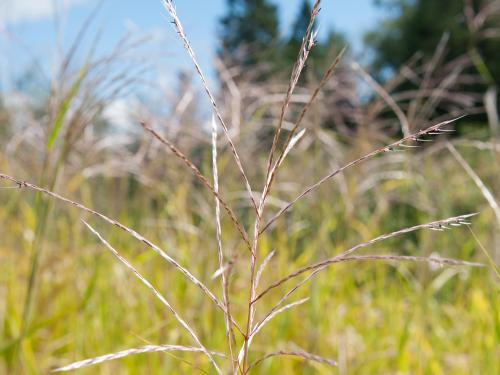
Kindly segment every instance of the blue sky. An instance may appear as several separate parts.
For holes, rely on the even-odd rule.
[[[97,4],[95,0],[0,0],[0,47],[1,51],[0,64],[1,80],[6,81],[20,74],[26,69],[32,59],[37,59],[47,70],[57,59],[57,34],[55,24],[55,15],[59,13],[59,39],[63,45],[68,45],[85,19],[90,14]],[[174,72],[180,69],[191,69],[189,62],[170,24],[169,19],[159,0],[103,0],[101,8],[92,25],[92,30],[104,30],[98,47],[101,52],[108,50],[129,30],[135,34],[142,32],[152,33],[155,37],[154,54],[162,56],[161,63],[166,72]],[[174,2],[186,32],[191,41],[202,66],[208,73],[213,72],[212,65],[216,43],[217,21],[224,12],[226,0],[180,0]],[[373,0],[324,0],[319,18],[320,36],[332,28],[345,33],[350,41],[351,49],[360,51],[362,34],[374,26],[383,14],[373,6]],[[273,0],[279,7],[282,34],[287,32],[297,12],[300,0]]]

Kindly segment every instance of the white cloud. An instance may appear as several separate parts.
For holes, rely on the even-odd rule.
[[[133,113],[137,111],[137,104],[134,100],[128,99],[117,99],[112,102],[104,109],[103,113],[103,117],[113,125],[118,128],[128,129],[132,128],[136,124],[133,119]]]
[[[35,21],[50,17],[58,10],[66,10],[73,6],[84,2],[87,0],[34,0],[0,0],[0,26],[17,23],[25,21]]]

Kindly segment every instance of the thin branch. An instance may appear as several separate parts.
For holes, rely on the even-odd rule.
[[[354,62],[352,65],[353,70],[359,73],[365,80],[373,89],[387,104],[393,111],[397,116],[400,123],[403,134],[406,137],[410,135],[410,125],[408,119],[396,102],[387,91],[366,72],[358,63]]]
[[[429,141],[422,138],[426,136],[439,134],[450,130],[441,128],[465,116],[460,116],[460,117],[445,121],[442,122],[403,138],[387,146],[375,150],[355,160],[350,162],[342,167],[333,171],[314,184],[307,188],[294,199],[291,201],[269,220],[259,233],[263,233],[275,221],[291,208],[296,203],[301,199],[332,178],[349,168],[356,165],[381,153],[394,151],[398,147],[405,146],[404,143],[409,142],[418,142]]]
[[[448,229],[452,226],[457,226],[470,224],[465,220],[475,215],[476,214],[467,214],[436,221],[407,228],[381,235],[373,239],[355,246],[349,249],[341,254],[329,259],[302,268],[273,283],[257,296],[253,302],[257,301],[270,291],[288,281],[308,271],[314,271],[328,265],[341,261],[354,252],[360,249],[387,239],[422,229],[440,230]]]
[[[222,243],[222,234],[220,212],[220,202],[216,197],[215,202],[215,214],[216,230],[217,248],[219,269],[221,269],[221,282],[223,301],[225,308],[225,314],[226,334],[229,348],[231,364],[233,372],[235,374],[235,366],[233,350],[234,333],[232,329],[231,321],[230,306],[228,290],[228,282],[224,268],[224,257]],[[215,194],[219,194],[219,182],[217,160],[217,125],[214,117],[212,117],[212,151],[213,189]]]
[[[297,84],[310,52],[315,44],[315,35],[312,29],[316,18],[320,9],[320,0],[316,0],[313,7],[308,25],[300,48],[298,57],[294,65],[289,84],[281,110],[277,128],[274,134],[273,140],[268,159],[266,182],[270,174],[274,155],[283,124],[285,115],[290,102],[290,100]]]
[[[320,363],[335,367],[337,366],[337,362],[333,360],[300,350],[301,351],[285,350],[281,350],[279,351],[273,352],[265,355],[254,362],[250,365],[248,371],[249,371],[259,365],[264,361],[270,358],[278,356],[289,356],[298,357],[303,359],[309,361]]]
[[[325,72],[319,84],[314,91],[309,100],[303,108],[295,124],[284,143],[283,150],[272,168],[267,181],[265,189],[265,195],[267,196],[270,192],[274,180],[278,169],[281,165],[287,154],[294,138],[294,136],[318,95],[326,84],[330,79],[341,60],[345,52],[347,47],[344,47],[337,57]]]
[[[281,285],[285,282],[298,275],[308,271],[314,271],[319,269],[323,269],[330,265],[337,263],[353,261],[375,261],[379,260],[384,261],[404,261],[423,262],[432,263],[444,266],[460,266],[481,267],[485,264],[452,259],[451,258],[435,257],[407,256],[388,254],[383,255],[373,255],[355,256],[335,257],[299,270],[296,275],[290,277],[285,280],[285,278],[273,284],[257,297],[255,301],[256,301],[273,289]]]
[[[250,332],[241,349],[238,356],[238,361],[239,365],[244,364],[245,354],[248,353],[249,349],[254,337],[260,330],[266,324],[272,319],[276,316],[282,312],[294,307],[302,304],[309,300],[309,298],[305,298],[289,304],[288,304],[277,310],[256,325],[254,329]]]
[[[167,308],[184,329],[190,334],[193,339],[210,361],[219,374],[223,374],[222,373],[212,356],[203,345],[194,331],[184,319],[179,314],[159,291],[147,280],[124,258],[120,255],[116,249],[115,249],[89,224],[83,220],[82,221],[93,234],[105,245],[107,249],[141,281]]]
[[[210,290],[188,270],[182,266],[174,259],[156,245],[132,229],[117,221],[110,218],[105,215],[100,213],[77,202],[64,197],[58,194],[28,182],[18,180],[8,175],[0,173],[0,179],[10,181],[16,184],[20,188],[24,188],[39,192],[58,200],[74,206],[84,211],[96,216],[112,225],[117,227],[131,235],[131,236],[145,244],[178,270],[189,280],[198,287],[224,312],[225,310],[224,306]],[[234,320],[233,324],[241,334],[243,332]]]
[[[215,113],[222,127],[238,168],[242,177],[250,199],[255,210],[257,210],[257,206],[252,193],[252,189],[242,164],[238,153],[229,133],[229,130],[223,119],[214,97],[209,87],[203,71],[197,61],[195,54],[185,33],[182,25],[178,17],[174,6],[172,0],[162,0],[164,6],[172,18],[172,23],[183,43],[184,47],[188,53],[194,65],[198,75],[200,78],[205,91],[211,103]]]
[[[487,250],[480,241],[472,229],[469,225],[468,228],[475,240],[479,246],[480,247],[495,273],[498,279],[500,280],[500,270],[498,266],[496,264],[494,260]]]
[[[265,182],[266,187],[269,180],[274,154],[287,108],[294,90],[310,51],[314,45],[314,36],[312,30],[315,19],[319,11],[320,0],[316,0],[311,14],[310,19],[299,53],[298,59],[294,66],[290,82],[284,102],[282,107],[278,126],[275,132],[271,149],[269,154]],[[267,188],[264,186],[256,212],[257,214],[254,223],[250,265],[250,290],[248,302],[248,311],[246,327],[246,333],[244,343],[238,359],[238,365],[243,367],[243,372],[246,372],[248,357],[248,351],[250,336],[252,330],[255,313],[255,307],[252,302],[256,294],[256,273],[257,253],[258,243],[262,221],[262,217],[265,205]]]
[[[161,135],[144,122],[140,122],[145,130],[152,134],[155,138],[170,149],[173,154],[183,161],[186,166],[193,171],[195,175],[206,188],[214,195],[217,200],[223,207],[230,217],[248,248],[250,249],[250,244],[247,233],[243,228],[230,206],[222,197],[219,192],[208,180],[187,156],[183,153],[173,144],[167,139]]]
[[[450,152],[474,182],[492,209],[495,215],[499,229],[500,227],[500,206],[491,192],[486,186],[481,179],[475,172],[452,144],[448,142],[446,145]]]
[[[176,351],[185,352],[204,352],[201,348],[181,346],[177,345],[148,345],[138,348],[134,348],[121,351],[100,356],[76,362],[70,364],[53,370],[52,372],[62,372],[76,370],[81,368],[119,359],[132,355],[148,353]],[[223,354],[215,352],[210,352],[210,354],[215,356],[224,357]]]
[[[264,270],[267,265],[275,254],[275,250],[274,250],[270,252],[263,261],[258,270],[256,275],[255,282],[255,288],[258,288],[259,283]]]
[[[264,326],[266,324],[272,319],[279,314],[291,308],[302,304],[308,301],[309,299],[308,297],[286,305],[274,311],[263,319],[263,320],[256,324],[250,336],[251,338],[257,334]]]
[[[315,270],[286,293],[285,294],[269,311],[265,316],[264,319],[266,319],[276,311],[277,311],[284,302],[297,290],[303,285],[305,284],[318,273],[322,271],[323,269],[327,267],[328,266],[323,266],[323,267],[315,269]]]

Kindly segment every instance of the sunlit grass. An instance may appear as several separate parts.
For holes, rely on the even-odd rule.
[[[295,299],[310,297],[307,303],[277,317],[255,339],[253,357],[295,342],[302,349],[338,360],[340,373],[484,374],[499,373],[500,321],[498,283],[487,268],[445,268],[411,264],[351,263],[332,266],[296,294]],[[50,219],[47,250],[42,259],[31,327],[21,347],[22,372],[40,372],[81,359],[144,345],[170,343],[190,345],[189,339],[165,308],[95,240],[80,222],[81,212],[57,203]],[[376,186],[377,191],[356,196],[354,187],[347,193],[353,197],[349,211],[344,201],[328,199],[339,187],[334,183],[320,190],[315,198],[298,208],[263,240],[260,250],[263,255],[272,249],[278,250],[260,284],[266,285],[294,269],[339,253],[352,245],[400,227],[430,220],[476,207],[481,214],[473,220],[472,228],[492,251],[492,240],[488,222],[493,218],[478,192],[464,186],[468,179],[446,155],[439,171],[433,168],[432,158],[423,157],[419,174],[423,179],[417,196],[439,203],[440,212],[431,213],[401,205],[400,201],[416,200],[415,191],[403,182],[387,180]],[[191,203],[196,190],[188,184],[180,184],[167,196],[140,185],[130,200],[129,182],[105,178],[81,185],[72,195],[132,227],[159,244],[211,288],[217,291],[218,281],[210,278],[217,268],[214,223]],[[0,289],[4,303],[0,312],[2,337],[1,372],[9,373],[17,361],[12,351],[12,342],[19,334],[31,244],[36,226],[32,192],[1,191],[2,241],[0,247],[2,266]],[[202,342],[212,350],[224,351],[225,340],[223,316],[199,290],[191,285],[172,267],[147,248],[110,226],[87,219],[159,289],[197,330]],[[421,231],[374,246],[370,252],[444,256],[486,262],[466,227],[444,232]],[[208,370],[207,360],[200,354],[155,353],[138,355],[79,371],[85,373],[193,372],[193,366]],[[323,365],[290,358],[268,360],[255,369],[255,373],[330,373],[331,369]],[[232,275],[233,313],[237,319],[244,319],[245,294],[242,290],[247,274]],[[283,287],[259,303],[257,313],[259,317],[273,305],[287,289]],[[346,175],[348,186],[355,186],[360,175],[354,172]],[[224,220],[222,233],[231,233],[229,220]],[[477,161],[480,173],[489,174],[485,164]],[[211,196],[202,194],[195,198],[201,202]],[[227,243],[237,244],[234,239],[226,237]],[[449,188],[438,188],[446,180]],[[152,200],[159,203],[153,207],[147,202]]]
[[[314,21],[321,3],[316,0],[298,57],[285,87],[259,86],[258,94],[281,95],[279,103],[255,100],[255,83],[240,82],[252,89],[239,91],[237,107],[217,104],[171,1],[163,1],[214,111],[211,147],[209,130],[198,120],[181,121],[187,107],[174,104],[169,118],[157,118],[154,110],[135,113],[138,131],[112,129],[100,122],[103,109],[141,74],[129,72],[112,77],[108,87],[103,79],[119,59],[113,52],[106,60],[91,58],[78,69],[70,51],[53,77],[54,90],[40,114],[27,104],[24,109],[33,124],[24,128],[8,121],[0,155],[0,298],[5,301],[0,307],[0,372],[10,373],[45,373],[72,363],[80,373],[224,373],[219,368],[236,373],[293,373],[500,374],[500,342],[499,281],[489,267],[498,259],[498,226],[494,223],[498,195],[498,154],[494,146],[487,149],[463,142],[468,129],[478,128],[460,116],[466,109],[438,94],[443,82],[452,93],[460,77],[440,70],[438,58],[414,70],[437,87],[419,87],[417,92],[399,92],[399,99],[391,99],[391,85],[380,86],[356,63],[350,71],[338,55],[319,82],[301,82],[301,72],[315,41]],[[354,72],[362,73],[376,95],[364,102],[356,87]],[[228,113],[243,120],[245,127],[235,129],[225,123]],[[487,132],[472,131],[472,141],[489,139]],[[120,358],[96,365],[109,353]],[[294,102],[298,90],[308,93],[300,101]],[[459,125],[462,135],[454,138],[450,135]],[[169,345],[169,351],[158,353],[158,345]],[[173,118],[179,127],[168,127]],[[268,121],[275,129],[271,138]],[[442,140],[453,142],[457,150]]]

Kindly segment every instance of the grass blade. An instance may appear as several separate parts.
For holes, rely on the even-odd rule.
[[[152,134],[157,139],[171,150],[174,155],[184,162],[187,167],[192,170],[195,175],[206,188],[213,194],[223,207],[230,217],[245,243],[250,249],[250,243],[246,232],[229,205],[222,197],[219,192],[208,180],[187,156],[183,153],[173,144],[168,140],[157,132],[144,122],[141,123],[145,130]]]
[[[324,268],[324,266],[339,262],[339,260],[346,261],[347,256],[360,249],[393,237],[423,229],[439,230],[448,229],[448,225],[457,226],[467,224],[466,220],[476,214],[467,214],[436,221],[407,228],[381,235],[373,239],[355,246],[349,249],[341,254],[327,260],[311,265],[302,268],[273,283],[269,286],[254,299],[253,304],[271,290],[281,285],[287,281],[296,277],[306,272]],[[464,265],[478,265],[476,264],[468,264],[464,261]],[[356,260],[353,258],[349,258],[349,260]]]
[[[64,120],[67,113],[73,100],[79,91],[82,82],[86,76],[88,71],[88,66],[86,63],[80,70],[78,77],[73,84],[68,94],[62,103],[59,109],[55,118],[53,129],[49,135],[47,143],[47,150],[51,151],[57,138],[64,123]]]
[[[106,247],[111,253],[143,283],[167,308],[184,329],[190,334],[193,339],[210,361],[219,374],[222,374],[218,366],[211,355],[203,345],[194,331],[189,325],[171,305],[161,293],[146,279],[124,258],[119,254],[117,250],[112,247],[90,224],[82,220],[87,227]]]
[[[147,345],[139,348],[133,348],[113,353],[111,353],[88,359],[75,362],[70,364],[53,370],[53,372],[62,372],[71,371],[119,359],[134,355],[146,353],[167,352],[171,351],[188,352],[204,352],[201,348],[181,346],[179,345]],[[224,357],[222,353],[210,352],[210,354],[215,356]]]
[[[269,228],[269,226],[286,212],[301,199],[306,196],[329,180],[347,169],[356,165],[379,154],[392,151],[406,142],[426,141],[421,138],[427,136],[431,133],[439,133],[443,127],[463,117],[463,116],[449,120],[444,121],[413,134],[407,137],[405,137],[389,145],[382,147],[348,163],[342,167],[335,170],[308,187],[294,199],[291,201],[269,220],[259,233],[262,233]]]
[[[259,365],[264,361],[270,358],[278,356],[289,356],[301,358],[307,361],[310,361],[325,364],[333,367],[337,367],[337,362],[333,360],[300,350],[301,351],[285,350],[282,350],[270,353],[260,358],[250,365],[249,370],[253,369]]]
[[[73,201],[49,190],[42,188],[28,182],[18,180],[8,175],[0,173],[0,179],[7,180],[17,184],[19,188],[24,188],[39,192],[58,200],[74,206],[99,218],[117,227],[126,232],[139,241],[143,243],[154,251],[183,274],[184,276],[203,291],[222,311],[225,311],[224,306],[210,290],[187,269],[181,265],[177,261],[156,245],[132,229],[115,220],[108,217],[75,201]],[[233,325],[237,328],[239,332],[242,332],[237,323],[233,321]]]
[[[228,127],[223,119],[214,97],[208,85],[208,83],[202,70],[197,61],[195,54],[185,33],[182,25],[178,17],[174,6],[172,0],[161,0],[164,6],[172,18],[173,25],[182,41],[185,48],[195,67],[197,73],[200,78],[205,91],[210,101],[217,118],[221,125],[233,155],[235,161],[242,177],[251,202],[255,210],[257,210],[257,206],[253,196],[252,189],[242,164],[240,157],[229,133]]]
[[[230,356],[233,373],[235,372],[235,365],[233,351],[234,334],[231,323],[230,305],[229,296],[229,288],[224,267],[224,257],[222,243],[222,234],[220,212],[220,203],[216,196],[215,203],[215,214],[216,230],[217,248],[219,269],[221,270],[221,282],[223,301],[225,308],[225,312],[226,334],[228,342]],[[212,154],[213,182],[214,191],[217,195],[219,192],[219,182],[217,162],[217,125],[215,120],[212,116]]]

